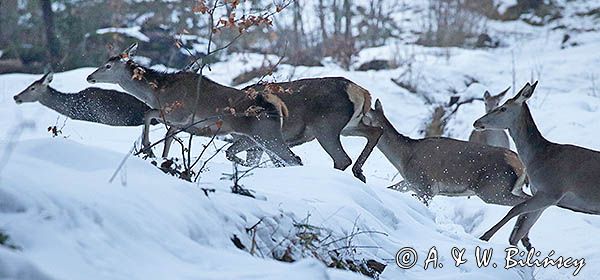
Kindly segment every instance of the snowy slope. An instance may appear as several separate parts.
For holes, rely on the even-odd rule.
[[[19,250],[0,247],[0,279],[366,279],[359,274],[328,268],[311,257],[292,264],[271,260],[271,254],[281,252],[287,239],[296,232],[298,224],[310,224],[343,241],[324,248],[330,250],[342,248],[347,236],[359,231],[350,242],[356,249],[352,256],[359,259],[373,259],[388,264],[381,279],[517,279],[532,272],[527,270],[476,267],[473,258],[474,247],[495,248],[493,263],[504,264],[503,254],[513,222],[504,227],[488,244],[476,239],[507,213],[508,207],[488,205],[476,198],[435,198],[429,209],[407,194],[389,191],[385,187],[401,179],[379,151],[375,151],[364,167],[369,184],[361,184],[351,173],[334,170],[332,161],[315,141],[293,148],[306,165],[302,167],[257,170],[241,183],[255,191],[258,200],[230,193],[231,182],[220,178],[232,169],[223,154],[216,157],[198,184],[191,184],[165,175],[146,161],[131,156],[113,184],[107,181],[140,134],[142,127],[124,128],[67,120],[61,137],[52,138],[46,130],[49,125],[62,126],[65,118],[39,104],[14,105],[12,97],[40,75],[8,74],[0,76],[0,229]],[[435,104],[427,105],[423,99],[392,83],[405,69],[362,72],[345,71],[334,65],[323,67],[292,67],[283,64],[273,78],[280,81],[305,77],[345,76],[371,91],[373,96],[382,100],[387,114],[398,130],[413,137],[419,137],[434,105],[448,102],[451,87],[464,97],[479,96],[484,90],[499,91],[510,85],[514,60],[517,88],[533,78],[541,81],[530,103],[534,117],[543,134],[551,141],[574,144],[600,150],[599,136],[600,87],[598,83],[600,59],[600,33],[590,32],[573,35],[579,46],[560,49],[563,32],[525,26],[521,23],[492,23],[494,31],[514,34],[505,38],[510,47],[492,50],[450,49],[448,57],[441,49],[392,44],[362,51],[355,64],[374,58],[390,58],[415,54],[414,66],[420,74],[419,86]],[[553,249],[557,255],[585,258],[587,264],[575,278],[572,268],[534,269],[535,279],[595,279],[600,273],[600,217],[580,214],[554,207],[546,211],[530,233],[531,241],[544,257]],[[261,63],[262,56],[235,54],[228,61],[213,65],[207,76],[227,85],[234,76]],[[448,136],[467,139],[473,121],[484,113],[483,102],[476,102],[461,106],[448,123]],[[55,75],[52,87],[72,93],[89,86],[84,80],[93,68],[83,68]],[[394,254],[404,246],[413,246],[419,254],[419,265],[409,270],[400,269],[394,263]],[[422,263],[431,246],[437,246],[444,268],[423,270]],[[364,144],[364,139],[344,138],[343,143],[352,158],[356,158]],[[449,252],[454,246],[466,249],[469,262],[456,268]],[[35,128],[25,129],[15,138],[21,123],[35,122]],[[247,250],[237,249],[230,239],[236,235]],[[151,137],[157,139],[166,131],[156,126]],[[479,82],[465,87],[465,76],[475,77]],[[201,188],[215,188],[207,196]],[[206,139],[195,139],[197,148]],[[257,224],[254,234],[246,230]],[[258,248],[251,254],[252,243]]]

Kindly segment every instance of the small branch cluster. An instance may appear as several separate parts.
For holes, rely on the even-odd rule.
[[[271,17],[275,14],[281,12],[291,1],[283,5],[277,5],[275,11],[267,11],[259,15],[243,15],[237,19],[235,12],[231,12],[228,17],[217,20],[215,20],[215,13],[219,8],[224,7],[233,11],[240,4],[240,0],[215,0],[212,6],[207,5],[206,0],[198,0],[192,9],[194,13],[199,13],[208,16],[209,24],[209,30],[206,56],[210,56],[227,48],[232,44],[249,28],[253,26],[269,26],[273,23]],[[181,146],[182,156],[181,164],[177,159],[169,159],[163,162],[159,168],[165,172],[188,181],[197,181],[201,172],[205,170],[207,162],[223,149],[225,146],[216,149],[216,152],[203,163],[199,170],[195,171],[194,167],[198,164],[210,145],[214,143],[215,138],[219,131],[222,123],[218,114],[228,113],[237,117],[237,113],[234,108],[230,106],[220,110],[215,117],[217,130],[213,135],[208,143],[204,145],[198,157],[193,162],[192,157],[192,143],[193,135],[190,135],[187,145],[180,139],[176,137],[177,134],[188,129],[196,129],[196,110],[192,115],[191,124],[183,129],[179,129],[150,146],[150,148],[161,142],[165,141],[169,137],[173,137],[176,142]],[[223,46],[216,49],[212,49],[213,39],[213,35],[226,28],[237,28],[240,33],[228,43]],[[183,48],[193,57],[194,61],[183,70],[197,72],[202,76],[207,63],[196,56],[180,42],[176,40],[175,45],[178,48]],[[257,116],[263,112],[265,108],[257,107],[247,109],[243,114],[245,116]],[[165,107],[161,110],[163,114],[168,114],[181,108],[178,104],[165,104]],[[244,189],[237,183],[238,179],[234,179],[234,187],[231,191],[243,193],[245,195],[253,196],[249,193],[243,192]],[[138,71],[136,67],[133,74],[132,79],[143,80],[145,73]],[[198,95],[202,94],[202,79],[198,79],[197,90]],[[233,174],[238,174],[237,169]],[[184,29],[184,33],[189,32]],[[166,124],[166,119],[162,121]]]
[[[250,168],[246,170],[240,170],[237,163],[233,163],[233,169],[232,173],[223,173],[221,180],[230,180],[234,183],[231,188],[232,193],[250,197],[255,199],[255,197],[252,193],[253,191],[245,188],[244,186],[239,183],[244,178],[248,177],[252,175],[251,171],[259,167],[260,165]]]
[[[330,229],[310,223],[310,214],[300,221],[296,221],[291,213],[282,213],[272,217],[264,217],[254,224],[246,229],[250,244],[244,245],[241,240],[237,239],[237,247],[247,251],[251,254],[263,257],[268,257],[285,262],[294,262],[303,258],[315,258],[329,267],[353,271],[377,279],[386,265],[375,260],[362,257],[361,249],[369,249],[378,248],[374,246],[365,246],[357,245],[354,239],[358,236],[368,234],[386,234],[378,231],[361,230],[355,222],[350,232],[341,236],[336,234]]]
[[[19,250],[22,249],[18,246],[12,243],[9,236],[3,232],[1,230],[0,233],[0,246],[1,246],[14,250]]]

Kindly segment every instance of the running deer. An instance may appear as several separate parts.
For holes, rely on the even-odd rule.
[[[262,95],[266,91],[268,96],[273,96],[287,106],[288,116],[283,119],[282,136],[286,144],[294,146],[316,139],[334,161],[334,168],[342,170],[346,169],[353,162],[341,146],[340,135],[365,137],[368,141],[352,169],[355,176],[364,182],[366,178],[362,173],[362,166],[375,146],[382,132],[380,128],[366,125],[363,120],[364,115],[370,109],[371,99],[369,92],[349,80],[341,78],[304,79],[290,82],[255,86],[241,90],[219,85],[203,77],[202,87],[212,86],[200,91],[197,116],[204,115],[214,115],[215,109],[231,105],[231,101],[243,99],[247,95]],[[139,66],[130,59],[136,46],[133,46],[119,56],[114,57],[88,77],[88,81],[118,83],[124,88],[154,108],[159,108],[157,100],[165,98],[160,89],[154,89],[152,83],[159,87],[164,76],[184,76],[198,79],[199,75],[186,71],[175,74],[164,74]],[[227,157],[232,160],[241,161],[235,154],[256,147],[257,142],[243,135],[237,135],[234,144],[227,149]],[[143,82],[132,78],[135,71],[145,71]],[[195,90],[188,95],[197,96]],[[222,134],[228,132],[221,130]],[[194,89],[197,84],[192,84]],[[169,143],[165,143],[166,149]]]
[[[98,88],[88,88],[76,93],[63,93],[49,86],[53,78],[53,73],[49,72],[40,79],[34,82],[21,92],[13,97],[17,104],[33,102],[39,102],[43,105],[55,111],[72,119],[94,122],[114,126],[138,126],[144,124],[144,114],[151,109],[147,105],[133,97],[125,93],[117,91]]]
[[[483,130],[481,131],[474,129],[469,137],[469,141],[487,145],[505,148],[510,149],[510,145],[508,136],[505,131],[501,130]],[[499,106],[500,102],[503,98],[510,88],[510,87],[502,92],[494,96],[491,95],[489,91],[485,91],[484,96],[484,100],[486,112],[490,112],[494,109]]]
[[[577,212],[592,214],[600,214],[600,190],[597,185],[600,180],[600,152],[572,145],[559,144],[548,141],[542,135],[536,125],[526,102],[532,95],[537,85],[537,81],[531,85],[527,83],[516,96],[508,100],[501,106],[493,110],[474,122],[474,127],[478,129],[508,129],[510,135],[513,139],[521,159],[526,167],[533,196],[525,201],[514,206],[505,217],[479,238],[487,241],[505,224],[514,217],[519,216],[509,239],[510,245],[516,245],[517,241],[527,234],[545,209],[554,205]],[[526,249],[532,249],[530,245]]]
[[[367,143],[352,168],[353,174],[362,181],[366,183],[366,179],[362,172],[362,166],[376,145],[383,132],[380,127],[367,125],[363,118],[370,109],[371,103],[371,97],[369,92],[351,81],[341,77],[326,77],[324,78],[302,79],[288,82],[253,85],[242,89],[246,92],[258,92],[269,91],[273,92],[282,99],[284,103],[288,105],[289,115],[285,120],[283,126],[283,133],[285,141],[291,146],[299,145],[316,139],[321,146],[330,156],[334,162],[334,168],[344,170],[353,162],[344,149],[340,140],[340,136],[359,136],[367,139]],[[241,139],[233,145],[235,153],[252,148],[251,144]],[[256,157],[260,158],[261,151],[256,151],[248,159],[256,161]],[[242,161],[238,157],[235,161]]]
[[[476,195],[487,203],[512,206],[522,202],[528,197],[522,190],[526,174],[517,154],[507,149],[442,137],[435,137],[419,139],[413,139],[403,135],[397,131],[385,116],[381,104],[378,99],[375,104],[375,109],[370,111],[366,116],[372,125],[383,127],[383,135],[376,146],[396,168],[404,180],[390,187],[400,191],[414,191],[419,199],[427,204],[430,199],[437,195],[452,196],[467,196]]]
[[[175,129],[185,129],[190,128],[201,131],[209,131],[204,134],[240,134],[251,138],[254,143],[270,151],[285,165],[301,165],[301,160],[289,148],[283,140],[281,133],[282,118],[286,111],[285,106],[277,96],[270,94],[258,94],[250,96],[239,90],[221,85],[205,77],[189,72],[164,73],[139,65],[129,58],[134,55],[138,44],[133,44],[119,55],[113,57],[86,78],[89,83],[109,83],[118,84],[130,94],[145,103],[153,109],[147,113],[143,139],[144,146],[149,147],[148,126],[151,119],[155,119],[165,123],[171,127],[168,133]],[[163,156],[167,156],[172,137],[167,137]]]

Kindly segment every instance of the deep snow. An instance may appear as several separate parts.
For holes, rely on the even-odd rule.
[[[347,236],[357,229],[370,232],[356,235],[352,240],[357,258],[374,259],[388,264],[381,279],[516,279],[531,272],[527,270],[476,267],[473,255],[476,246],[494,248],[494,261],[501,265],[514,220],[506,226],[487,244],[476,239],[507,213],[508,207],[488,205],[477,198],[435,198],[428,209],[408,194],[391,191],[385,188],[401,179],[379,151],[375,151],[364,167],[368,182],[364,184],[354,178],[349,170],[342,172],[332,169],[333,162],[315,141],[293,148],[306,165],[301,167],[256,170],[241,183],[255,191],[259,200],[230,193],[231,182],[220,178],[231,171],[231,165],[222,154],[214,159],[198,184],[187,183],[164,174],[146,161],[131,156],[113,184],[107,182],[119,163],[139,136],[142,127],[120,128],[68,120],[60,137],[52,138],[45,128],[52,125],[62,126],[64,118],[39,104],[16,105],[11,98],[41,75],[0,74],[0,157],[0,205],[0,228],[19,249],[15,251],[0,246],[0,279],[364,279],[358,274],[324,267],[320,262],[310,258],[291,264],[271,260],[268,253],[295,230],[293,224],[303,222],[329,230],[333,236]],[[541,132],[551,141],[575,144],[598,150],[600,95],[598,66],[600,62],[600,34],[596,32],[575,33],[573,37],[580,45],[561,49],[562,31],[526,26],[522,23],[492,23],[489,29],[505,36],[507,47],[493,50],[438,49],[396,44],[361,51],[354,66],[373,58],[399,59],[412,54],[419,88],[437,104],[448,102],[450,87],[463,97],[480,96],[486,88],[495,93],[510,85],[514,60],[516,91],[528,80],[541,80],[529,105]],[[530,233],[532,244],[546,256],[551,249],[558,255],[585,258],[586,265],[576,277],[572,276],[573,268],[533,270],[536,279],[593,279],[600,274],[600,218],[553,207],[545,212]],[[322,67],[293,67],[283,64],[272,78],[279,81],[305,77],[344,76],[366,88],[383,103],[387,115],[400,132],[418,138],[435,105],[426,105],[424,99],[395,85],[389,79],[398,77],[406,69],[361,72],[345,71],[333,64]],[[235,75],[261,64],[263,55],[232,54],[228,61],[215,64],[207,75],[218,82],[228,84]],[[484,113],[483,102],[462,105],[449,121],[447,135],[461,139],[468,138],[472,122]],[[84,79],[94,68],[83,68],[55,75],[52,86],[62,91],[75,92],[89,86]],[[403,271],[394,264],[394,254],[405,245],[415,247],[419,254],[419,267]],[[254,238],[245,230],[261,220],[254,239],[258,247],[254,255],[236,248],[230,240],[235,234],[248,249]],[[424,256],[433,245],[438,249],[444,268],[423,270]],[[357,157],[365,141],[357,138],[343,138],[344,146],[353,159]],[[468,262],[456,268],[449,250],[454,246],[466,249]],[[35,129],[25,129],[16,138],[14,132],[23,122],[35,121]],[[165,130],[157,125],[152,132],[152,139],[159,139]],[[573,25],[587,24],[589,17],[576,22],[565,17],[564,22]],[[466,75],[476,78],[479,82],[465,87]],[[206,196],[200,188],[214,188],[215,192]],[[196,138],[196,148],[207,140]],[[6,149],[16,140],[14,150]],[[119,88],[102,84],[106,88]]]

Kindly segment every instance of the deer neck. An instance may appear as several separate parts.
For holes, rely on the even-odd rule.
[[[523,104],[523,109],[519,115],[516,124],[508,128],[509,132],[515,143],[519,156],[525,165],[528,166],[536,160],[536,157],[542,154],[550,142],[544,138],[535,123],[532,116],[529,108],[527,104]]]
[[[39,100],[40,103],[49,108],[63,115],[73,118],[72,113],[72,108],[76,107],[76,101],[79,95],[75,94],[68,94],[62,93],[48,86],[48,90],[43,94]]]
[[[155,90],[150,82],[146,80],[143,76],[138,79],[134,79],[134,69],[140,68],[147,72],[150,70],[135,63],[128,63],[127,66],[130,71],[130,75],[127,77],[122,77],[118,84],[127,92],[148,105],[150,107],[154,109],[160,109],[160,105],[157,98],[155,94]]]
[[[383,129],[383,134],[378,142],[377,147],[384,155],[396,168],[404,178],[404,167],[410,158],[412,146],[415,140],[405,136],[397,131],[387,118],[384,118],[381,124]]]

